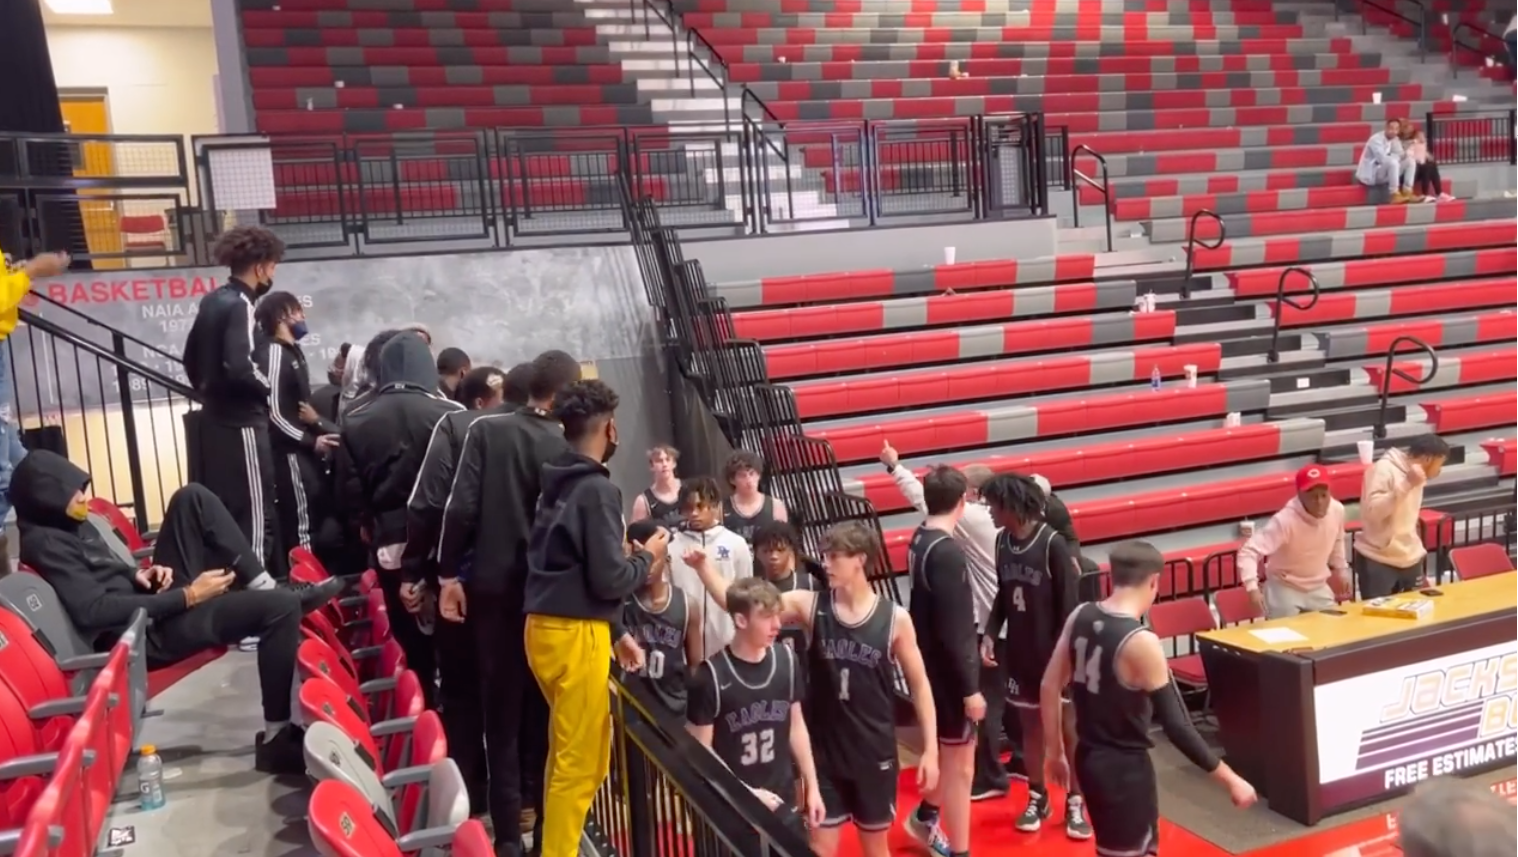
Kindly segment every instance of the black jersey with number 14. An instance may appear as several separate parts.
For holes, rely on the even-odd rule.
[[[848,624],[838,614],[835,594],[830,590],[816,595],[809,652],[808,693],[811,706],[808,723],[815,724],[813,745],[820,757],[836,768],[852,771],[864,771],[896,758],[894,718],[895,691],[894,686],[895,663],[891,655],[896,605],[876,594],[871,608],[859,622]]]
[[[1115,661],[1124,645],[1145,627],[1139,619],[1105,610],[1098,603],[1087,603],[1078,607],[1070,626],[1071,693],[1075,711],[1079,745],[1083,747],[1143,751],[1153,746],[1148,733],[1153,715],[1149,693],[1122,685],[1115,670]]]

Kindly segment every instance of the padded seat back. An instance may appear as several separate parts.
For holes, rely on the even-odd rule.
[[[390,835],[400,835],[390,797],[376,773],[364,760],[356,741],[330,722],[315,722],[307,728],[303,741],[303,751],[309,775],[316,781],[333,780],[345,782],[366,799]]]
[[[381,754],[357,703],[343,692],[337,684],[324,677],[314,677],[303,680],[298,695],[301,711],[308,730],[313,725],[324,722],[331,724],[346,734],[356,745],[365,764],[381,776],[385,773]]]
[[[314,847],[324,857],[402,857],[402,852],[374,814],[365,797],[341,780],[326,780],[318,783],[312,794],[308,809],[308,828]]]

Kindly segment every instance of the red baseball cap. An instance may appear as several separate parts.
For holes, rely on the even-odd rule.
[[[1320,485],[1325,486],[1330,486],[1330,481],[1326,470],[1323,465],[1314,463],[1301,468],[1295,476],[1296,488],[1299,493]]]

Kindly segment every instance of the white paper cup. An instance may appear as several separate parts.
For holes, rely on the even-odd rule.
[[[1197,387],[1198,375],[1198,367],[1194,364],[1187,364],[1183,366],[1184,377],[1185,376],[1186,387],[1193,388]]]
[[[1238,524],[1239,534],[1245,538],[1249,538],[1254,534],[1255,526],[1253,520],[1245,519]]]
[[[944,265],[951,265],[955,264],[956,258],[956,248],[952,246],[943,247]]]
[[[1233,428],[1241,426],[1242,422],[1241,412],[1233,412],[1225,415],[1225,427],[1229,428]]]
[[[1378,91],[1372,93],[1372,100],[1373,104],[1382,104],[1382,93]]]
[[[1356,443],[1357,449],[1358,457],[1361,464],[1368,465],[1372,464],[1374,451],[1374,441],[1370,440],[1361,440]]]

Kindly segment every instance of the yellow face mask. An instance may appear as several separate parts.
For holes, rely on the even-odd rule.
[[[70,502],[65,512],[72,520],[83,522],[88,518],[88,506],[86,501]]]

